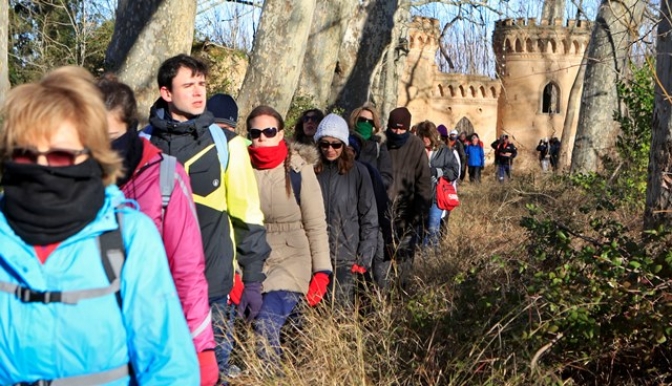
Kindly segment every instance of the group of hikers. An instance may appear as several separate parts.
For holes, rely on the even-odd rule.
[[[462,156],[457,149],[457,133],[423,120],[411,134],[411,114],[404,106],[391,111],[384,129],[377,109],[368,104],[354,110],[347,119],[312,108],[302,114],[290,139],[282,116],[271,106],[256,106],[245,119],[244,136],[237,134],[238,108],[232,97],[221,93],[206,99],[208,68],[199,58],[180,54],[161,63],[157,76],[159,93],[145,128],[139,128],[138,110],[133,90],[110,74],[97,79],[80,67],[64,67],[51,71],[39,81],[14,87],[6,96],[0,135],[0,246],[0,385],[113,385],[140,384],[215,385],[225,381],[235,370],[229,363],[236,317],[252,324],[261,342],[256,354],[271,365],[281,356],[280,330],[302,302],[315,307],[326,300],[347,313],[354,305],[358,282],[369,279],[384,292],[392,285],[391,264],[395,261],[399,286],[407,285],[418,245],[438,245],[450,212],[437,206],[436,189],[442,180],[455,185],[468,166],[471,179],[478,180],[484,163],[483,146],[476,134]]]

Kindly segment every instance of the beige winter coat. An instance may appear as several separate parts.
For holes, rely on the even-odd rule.
[[[306,294],[313,273],[321,271],[332,271],[329,250],[325,212],[321,191],[313,167],[318,158],[317,150],[312,146],[288,142],[290,161],[290,167],[301,174],[300,202],[302,206],[298,205],[293,191],[288,195],[286,189],[286,178],[290,177],[286,174],[284,163],[273,169],[263,170],[254,170],[260,194],[261,208],[264,214],[267,233],[267,240],[272,249],[270,257],[266,260],[263,270],[267,277],[263,283],[263,293],[282,290]]]

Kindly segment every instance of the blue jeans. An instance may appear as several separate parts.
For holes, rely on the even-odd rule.
[[[430,207],[428,216],[427,225],[427,233],[424,239],[423,246],[428,247],[426,246],[436,247],[439,245],[440,239],[440,234],[441,222],[443,210],[438,208],[438,207],[435,201]]]
[[[212,312],[212,319],[215,341],[216,343],[215,352],[220,372],[228,373],[230,356],[233,349],[234,339],[233,335],[234,323],[236,315],[236,306],[233,304],[228,305],[228,297],[222,297],[218,298],[210,299],[210,304]]]
[[[287,291],[272,291],[264,294],[262,307],[255,321],[255,330],[265,341],[261,341],[258,347],[258,353],[259,357],[269,362],[276,362],[282,354],[280,338],[280,331],[300,299],[301,294]]]
[[[501,164],[499,165],[498,166],[498,178],[499,182],[503,182],[506,176],[509,180],[511,177],[511,168],[510,164]]]

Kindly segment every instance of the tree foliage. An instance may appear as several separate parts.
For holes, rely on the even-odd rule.
[[[95,73],[102,71],[105,50],[110,41],[114,22],[107,11],[102,7],[93,2],[82,0],[10,0],[9,35],[9,74],[12,85],[35,80],[54,67],[66,65],[80,65]]]

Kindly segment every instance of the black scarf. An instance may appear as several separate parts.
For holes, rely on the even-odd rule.
[[[105,190],[102,179],[102,169],[94,159],[90,158],[80,164],[64,167],[51,167],[34,164],[19,164],[12,162],[5,162],[1,184],[4,189],[4,198],[1,209],[14,232],[24,241],[31,245],[46,245],[60,242],[77,233],[94,220],[98,212],[102,208],[105,198]]]
[[[388,147],[394,149],[402,147],[407,142],[410,137],[410,132],[406,131],[402,134],[398,134],[394,133],[390,128],[386,130],[387,141]]]
[[[129,127],[128,131],[118,138],[112,141],[112,147],[123,159],[123,167],[124,175],[116,180],[116,186],[122,187],[129,181],[137,168],[143,156],[143,144],[142,140],[139,136],[135,127]]]

